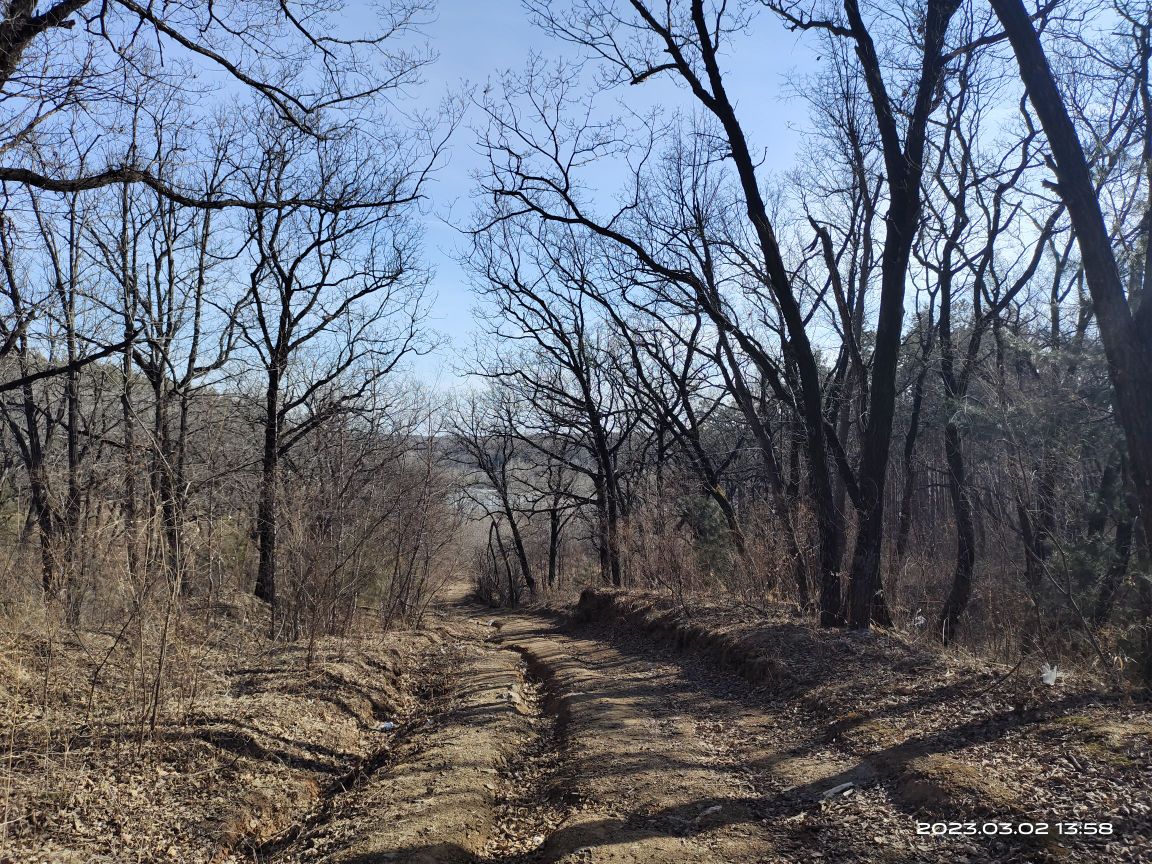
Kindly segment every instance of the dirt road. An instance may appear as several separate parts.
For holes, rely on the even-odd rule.
[[[698,654],[661,649],[634,631],[569,626],[561,616],[546,611],[491,613],[456,599],[441,611],[441,625],[449,635],[428,660],[423,709],[397,733],[386,755],[357,784],[329,799],[302,829],[261,849],[261,859],[280,862],[644,862],[865,862],[1146,860],[1137,846],[1114,838],[1069,846],[1049,838],[934,837],[917,834],[916,789],[837,747],[795,700],[777,700]]]

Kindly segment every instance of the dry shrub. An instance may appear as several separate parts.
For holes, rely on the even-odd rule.
[[[270,641],[266,633],[267,610],[244,592],[214,599],[181,598],[169,623],[163,673],[156,688],[166,603],[153,594],[116,629],[96,630],[68,627],[63,610],[40,603],[41,615],[24,618],[6,614],[0,622],[0,687],[4,708],[4,739],[0,747],[0,787],[3,797],[0,857],[63,848],[117,855],[144,851],[147,857],[207,862],[225,857],[232,846],[280,829],[314,804],[322,787],[367,756],[374,744],[370,732],[381,718],[399,716],[407,701],[402,673],[412,662],[376,635],[370,640],[320,638],[314,646]],[[406,635],[404,644],[420,644]]]
[[[667,591],[679,601],[696,592],[718,589],[722,584],[715,570],[705,565],[687,528],[668,523],[663,514],[657,511],[642,509],[631,517],[622,534],[629,583],[633,586]]]

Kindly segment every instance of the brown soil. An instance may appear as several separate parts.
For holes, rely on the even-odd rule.
[[[402,634],[324,655],[310,671],[285,649],[273,652],[197,708],[202,721],[173,727],[116,774],[119,834],[79,831],[102,811],[87,798],[17,796],[26,825],[10,847],[10,860],[240,860],[274,862],[510,862],[935,862],[1152,861],[1152,714],[1147,705],[1074,679],[1046,688],[1035,670],[1003,670],[917,648],[893,636],[820,632],[782,613],[749,620],[748,610],[696,609],[690,618],[665,602],[639,595],[587,591],[576,610],[482,611],[456,592],[422,635]],[[964,823],[1109,822],[1112,836],[991,837],[919,835],[915,824],[947,820]],[[72,747],[68,777],[111,771],[110,751],[84,744]],[[124,810],[131,788],[143,788],[148,807]],[[167,814],[163,828],[147,828],[147,812]],[[213,778],[209,793],[194,785],[205,775]],[[396,728],[379,730],[385,715]]]

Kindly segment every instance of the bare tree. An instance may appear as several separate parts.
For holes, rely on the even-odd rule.
[[[208,107],[199,116],[210,123],[215,100],[196,82],[195,68],[209,68],[223,73],[233,85],[255,97],[284,122],[306,134],[322,134],[336,113],[370,126],[379,119],[372,104],[380,94],[413,82],[420,67],[432,58],[426,53],[396,45],[429,11],[424,2],[399,2],[379,8],[378,30],[365,34],[344,26],[338,9],[312,0],[261,0],[249,2],[149,4],[126,0],[58,0],[47,4],[18,0],[0,10],[0,87],[5,91],[5,109],[0,118],[0,138],[6,158],[0,169],[0,180],[55,192],[77,192],[126,183],[141,183],[178,204],[202,207],[267,207],[270,201],[251,198],[242,187],[212,195],[157,172],[122,132],[122,113],[130,112],[142,89],[187,95],[190,115],[196,102]],[[55,155],[44,144],[55,140],[80,115],[88,119],[84,139],[72,142],[81,152],[99,137],[108,155],[105,166],[77,166],[65,150]]]
[[[257,527],[260,554],[255,595],[272,604],[275,615],[278,500],[281,458],[332,416],[360,411],[366,396],[409,355],[424,350],[424,275],[415,262],[416,238],[402,211],[393,206],[331,210],[300,205],[254,211],[247,225],[250,291],[239,317],[241,339],[252,351],[262,380],[261,423],[264,429]],[[252,195],[274,199],[300,188],[329,201],[393,200],[379,194],[382,187],[396,188],[410,180],[406,163],[383,163],[362,143],[334,132],[321,140],[282,124],[272,129],[258,165],[249,173]]]
[[[1028,192],[1022,182],[1036,163],[1033,132],[1026,131],[1017,144],[1000,157],[983,157],[979,140],[985,108],[976,52],[965,53],[954,89],[948,86],[943,97],[945,121],[933,173],[937,194],[929,205],[932,213],[924,265],[938,292],[938,345],[945,417],[943,433],[949,491],[956,527],[957,556],[951,588],[940,617],[938,631],[943,641],[951,641],[971,595],[976,549],[974,495],[965,456],[966,402],[983,357],[983,341],[995,322],[1030,287],[1064,210],[1050,205],[1042,221],[1026,210]],[[968,313],[962,344],[953,314],[965,294]],[[1010,239],[1021,234],[1023,225],[1039,234],[1029,247],[1021,248]]]
[[[510,535],[518,576],[508,571],[508,599],[515,606],[519,591],[519,579],[531,594],[536,592],[537,582],[528,558],[522,525],[525,507],[520,498],[519,482],[516,477],[517,461],[522,458],[517,422],[507,393],[493,387],[485,394],[468,398],[459,408],[452,425],[452,437],[456,458],[468,471],[464,481],[465,494],[490,522],[499,542],[500,525],[506,526]]]

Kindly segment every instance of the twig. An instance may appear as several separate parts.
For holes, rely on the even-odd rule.
[[[996,688],[1010,678],[1021,666],[1027,657],[1026,654],[1006,673],[989,684],[966,697],[970,701]]]

